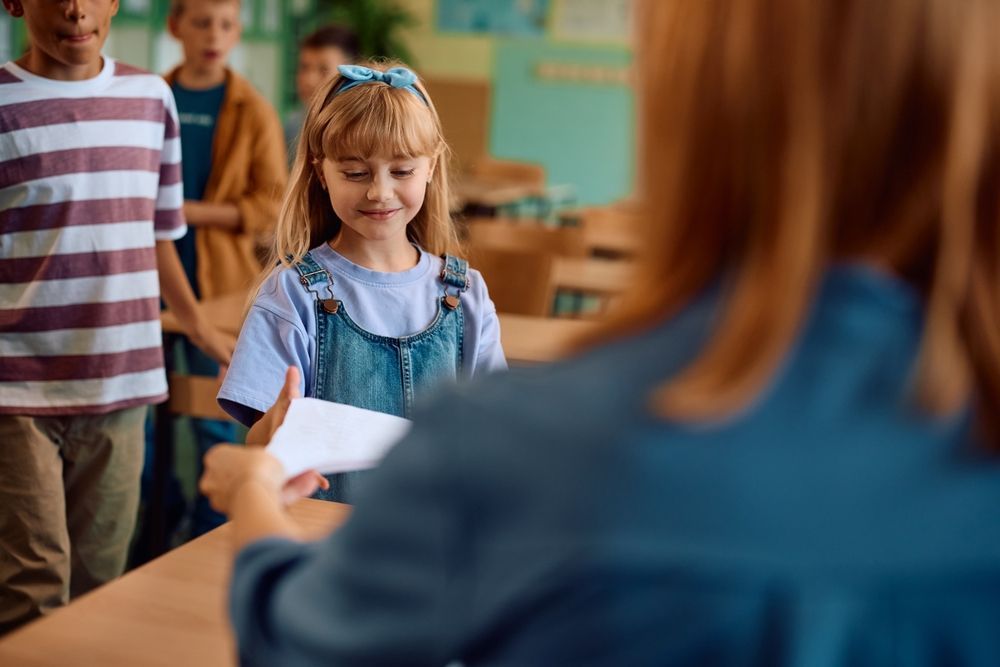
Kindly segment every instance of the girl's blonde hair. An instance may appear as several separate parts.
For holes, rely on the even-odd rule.
[[[325,157],[389,155],[407,157],[430,156],[435,164],[422,207],[406,229],[409,239],[432,254],[459,254],[461,250],[456,228],[449,213],[449,149],[444,139],[439,117],[423,84],[418,81],[414,86],[423,96],[423,101],[408,90],[381,83],[362,84],[338,93],[344,78],[338,73],[314,94],[301,131],[288,189],[276,224],[271,264],[289,266],[300,260],[308,250],[332,239],[339,233],[341,223],[333,211],[327,191],[323,188],[316,172]],[[382,71],[401,64],[366,62],[365,66]]]
[[[826,266],[841,259],[873,260],[914,286],[926,303],[923,338],[914,380],[919,403],[936,414],[949,413],[972,401],[994,445],[1000,445],[1000,73],[1000,3],[989,0],[705,0],[686,2],[647,0],[637,10],[640,199],[645,202],[648,238],[635,290],[603,335],[611,338],[647,328],[670,317],[714,282],[721,279],[725,297],[714,332],[703,351],[683,372],[660,387],[653,399],[660,413],[679,419],[699,420],[723,417],[746,407],[768,381],[798,335]]]

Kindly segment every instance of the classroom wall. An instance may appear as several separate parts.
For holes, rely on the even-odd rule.
[[[632,57],[628,36],[610,14],[627,10],[628,0],[399,0],[417,18],[417,26],[405,36],[418,69],[426,78],[490,83],[491,93],[486,143],[488,151],[496,157],[543,163],[551,184],[572,184],[580,204],[603,204],[630,194],[633,182],[633,100],[626,73]],[[535,4],[544,16],[544,25],[538,34],[509,34],[518,30],[505,29],[501,18],[495,31],[442,29],[441,11],[501,11],[504,4],[513,12]]]

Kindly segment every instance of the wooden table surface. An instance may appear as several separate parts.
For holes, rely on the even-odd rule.
[[[226,615],[227,589],[233,555],[230,540],[230,525],[225,525],[180,547],[7,636],[0,640],[0,665],[12,667],[65,667],[70,666],[131,667],[216,667],[235,664],[235,652]],[[350,511],[348,505],[305,499],[291,507],[291,514],[311,535],[319,537],[342,523]]]

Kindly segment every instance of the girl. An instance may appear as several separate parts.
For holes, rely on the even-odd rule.
[[[496,312],[481,276],[456,255],[460,245],[448,209],[447,149],[434,105],[414,73],[405,68],[372,66],[344,66],[316,95],[306,117],[288,192],[276,227],[275,268],[264,280],[246,319],[234,357],[219,395],[220,404],[237,420],[252,427],[246,442],[266,442],[277,425],[267,412],[279,394],[288,367],[304,370],[298,386],[305,395],[407,417],[415,400],[440,381],[506,368]],[[331,476],[332,487],[320,496],[344,502],[351,497],[357,474]]]

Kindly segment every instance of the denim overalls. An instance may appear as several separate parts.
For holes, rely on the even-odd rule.
[[[308,252],[296,266],[302,286],[314,295],[317,321],[317,349],[313,391],[310,395],[320,399],[341,403],[404,417],[410,417],[414,398],[424,395],[431,386],[443,380],[456,380],[463,361],[463,313],[459,295],[468,288],[467,261],[447,255],[441,277],[442,288],[435,317],[428,327],[413,335],[397,338],[376,335],[359,327],[350,317],[344,304],[334,296],[332,276]],[[329,475],[330,490],[316,492],[314,498],[352,503],[358,481],[366,475],[363,471]]]

